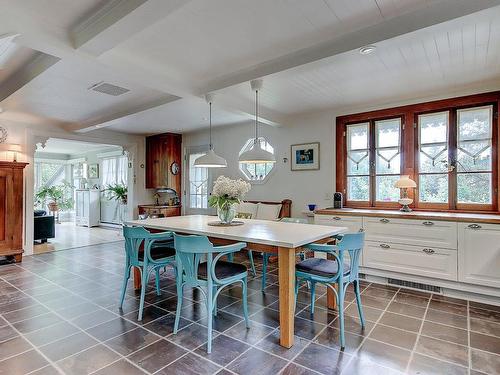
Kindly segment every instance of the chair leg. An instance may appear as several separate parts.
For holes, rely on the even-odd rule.
[[[359,280],[356,280],[353,282],[354,286],[355,294],[358,311],[359,316],[362,328],[366,327],[365,326],[365,322],[364,315],[361,302],[360,291],[359,284]]]
[[[182,306],[183,298],[183,287],[180,280],[177,283],[177,300],[176,313],[174,327],[174,334],[177,334],[180,320]]]
[[[160,268],[158,267],[156,268],[155,269],[155,280],[156,292],[159,297],[161,295],[160,286]]]
[[[311,314],[314,314],[315,300],[315,290],[316,284],[314,281],[310,281],[311,299]]]
[[[300,282],[299,278],[296,277],[295,280],[295,306],[296,308],[298,296],[298,292],[300,287]]]
[[[262,284],[261,288],[262,292],[263,292],[266,286],[267,270],[268,260],[269,256],[267,253],[263,253],[263,259],[262,274],[263,272],[262,279]]]
[[[142,274],[140,302],[138,321],[142,321],[144,304],[145,295],[149,274],[146,263],[142,269]]]
[[[125,270],[124,278],[121,292],[120,303],[120,308],[122,308],[124,301],[125,296],[129,278],[130,278],[130,272],[131,266],[127,263]]]
[[[211,353],[212,341],[212,330],[213,318],[212,314],[213,308],[213,294],[212,292],[213,288],[209,286],[208,288],[207,295],[207,318],[208,334],[207,349],[207,353],[209,354]]]
[[[216,298],[213,302],[213,315],[216,316],[217,316],[218,309],[217,306],[217,300]],[[215,295],[217,291],[217,287],[215,285],[213,288],[213,295]]]
[[[345,344],[344,323],[344,297],[343,286],[339,282],[338,287],[339,285],[338,290],[339,296],[338,300],[339,318],[340,340],[341,351],[345,348]]]
[[[248,250],[248,255],[251,267],[251,270],[254,277],[256,276],[256,271],[253,256],[253,254],[251,250]]]
[[[247,289],[247,277],[245,277],[242,281],[242,289],[243,305],[243,309],[246,326],[246,328],[250,328],[249,318],[248,314]]]

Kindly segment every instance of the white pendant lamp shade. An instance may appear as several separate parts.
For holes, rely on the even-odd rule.
[[[248,163],[252,164],[261,163],[275,163],[276,161],[275,157],[272,153],[265,150],[260,147],[260,142],[254,142],[253,147],[249,150],[242,153],[239,157],[239,163]]]
[[[225,159],[215,153],[213,149],[210,149],[206,154],[199,157],[194,161],[194,167],[216,168],[220,168],[227,167],[227,163]]]
[[[255,103],[256,107],[255,112],[255,136],[254,143],[251,149],[242,153],[239,157],[239,163],[255,164],[262,163],[275,163],[276,161],[275,156],[270,152],[265,150],[261,148],[261,143],[258,136],[258,93],[262,86],[264,81],[260,80],[253,80],[250,82],[252,91],[255,91],[255,96],[256,98]]]
[[[215,168],[222,168],[227,167],[227,163],[225,159],[215,153],[213,149],[212,140],[212,106],[213,94],[206,94],[205,98],[210,108],[210,119],[209,138],[210,136],[209,150],[206,154],[199,157],[194,161],[194,167]]]

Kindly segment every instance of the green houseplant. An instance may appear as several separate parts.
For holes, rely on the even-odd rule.
[[[61,210],[61,211],[65,211],[73,208],[73,200],[71,196],[71,193],[74,187],[69,183],[67,181],[63,181],[63,183],[58,185],[45,186],[38,190],[35,196],[35,200],[37,205],[48,206],[49,210],[53,212]]]
[[[128,188],[124,184],[116,183],[114,184],[110,184],[104,189],[107,199],[111,200],[115,200],[125,205],[127,204],[127,200]]]

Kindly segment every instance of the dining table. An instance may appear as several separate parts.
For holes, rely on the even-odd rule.
[[[218,221],[217,216],[201,215],[187,215],[181,216],[124,221],[124,225],[135,226],[140,226],[152,231],[171,231],[179,234],[200,235],[207,236],[214,245],[225,245],[237,242],[245,242],[248,249],[259,252],[278,254],[279,307],[280,345],[287,348],[293,347],[294,342],[295,280],[295,271],[296,253],[301,251],[302,246],[312,243],[323,243],[330,242],[333,236],[347,232],[347,228],[331,226],[284,222],[269,220],[245,219],[237,219],[240,225],[222,226],[215,225]],[[329,308],[335,308],[335,298],[333,292],[328,288],[327,304]],[[134,273],[135,282],[140,281],[139,273]]]

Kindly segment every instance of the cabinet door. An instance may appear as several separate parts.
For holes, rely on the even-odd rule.
[[[363,217],[363,226],[366,233],[366,240],[395,243],[404,244],[427,247],[435,247],[451,249],[457,249],[457,223],[455,222],[425,220],[399,219],[379,217]]]
[[[10,171],[0,170],[0,256],[2,251],[11,249],[13,243],[12,222],[11,214],[16,213],[11,206],[14,198],[13,195],[13,176]]]
[[[362,217],[350,216],[323,215],[314,215],[314,224],[325,225],[340,227],[347,227],[349,232],[359,232],[362,228]]]
[[[458,243],[459,269],[459,281],[491,287],[500,287],[500,225],[475,223],[459,223],[459,238]]]
[[[457,250],[452,250],[432,247],[413,246],[382,242],[366,241],[363,251],[363,255],[364,267],[416,275],[457,281]]]
[[[162,165],[161,161],[162,155],[161,140],[157,135],[152,137],[147,137],[146,140],[146,188],[156,188],[161,186],[160,180],[161,180]]]

